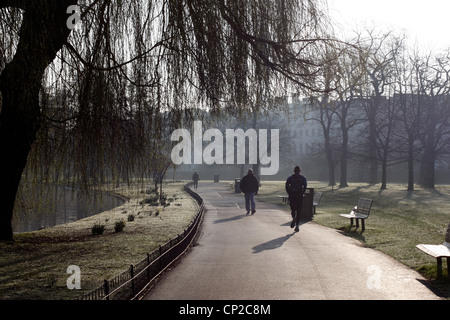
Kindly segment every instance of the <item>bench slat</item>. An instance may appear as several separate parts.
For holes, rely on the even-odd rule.
[[[416,245],[417,248],[431,256],[436,257],[434,258],[445,257],[450,257],[450,246],[447,246],[449,245],[445,243],[441,245],[432,245],[422,244]]]
[[[362,214],[368,216],[369,216],[371,207],[373,202],[373,200],[372,199],[360,198],[358,202],[357,207],[356,213]]]
[[[356,213],[354,214],[340,214],[341,217],[352,219],[367,219],[368,217],[368,215],[358,214],[360,213]]]

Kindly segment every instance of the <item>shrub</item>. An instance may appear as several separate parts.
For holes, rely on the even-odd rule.
[[[152,205],[156,205],[158,201],[158,197],[154,195],[155,196],[147,197],[138,203],[141,205],[147,204]]]
[[[105,225],[98,223],[96,223],[91,229],[92,234],[96,235],[100,235],[103,234],[104,231],[106,227]]]
[[[125,222],[122,220],[116,222],[114,228],[115,232],[119,232],[123,231],[123,230],[125,226]]]
[[[128,223],[129,222],[134,221],[135,217],[133,214],[129,214],[127,218]]]

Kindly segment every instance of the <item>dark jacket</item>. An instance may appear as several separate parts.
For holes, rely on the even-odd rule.
[[[285,185],[286,192],[291,196],[299,196],[304,194],[306,190],[307,186],[307,179],[303,176],[297,173],[288,178]]]
[[[259,188],[259,184],[258,181],[254,175],[245,175],[241,180],[240,184],[240,188],[242,192],[247,193],[257,192]]]

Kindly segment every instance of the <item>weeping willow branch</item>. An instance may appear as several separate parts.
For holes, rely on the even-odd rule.
[[[208,110],[211,114],[238,113],[265,107],[275,98],[297,90],[305,93],[326,91],[318,80],[323,76],[325,47],[330,44],[325,25],[324,1],[298,0],[145,0],[113,1],[107,0],[11,1],[0,1],[0,31],[0,54],[1,80],[14,61],[15,70],[25,77],[36,74],[37,67],[45,72],[30,85],[34,90],[28,101],[8,99],[22,86],[20,81],[4,82],[1,116],[5,111],[5,100],[16,108],[8,108],[11,117],[24,131],[31,130],[24,122],[30,113],[20,112],[33,105],[33,132],[26,132],[31,148],[22,150],[17,156],[26,167],[16,169],[20,178],[23,170],[27,179],[97,185],[110,181],[126,180],[144,176],[151,177],[154,167],[150,157],[174,128],[196,117],[196,111]],[[67,7],[76,3],[82,9],[81,22],[74,30],[66,30]],[[5,129],[0,140],[13,141],[9,131]],[[35,59],[49,52],[53,53],[49,59]],[[36,33],[41,36],[42,41],[36,43]],[[32,65],[30,57],[41,64]],[[162,154],[154,159],[164,159],[165,150]]]

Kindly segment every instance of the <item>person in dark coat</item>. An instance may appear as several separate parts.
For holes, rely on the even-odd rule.
[[[295,231],[298,232],[299,228],[300,215],[302,207],[304,194],[306,190],[307,186],[307,179],[303,175],[299,175],[301,171],[299,166],[294,167],[294,174],[289,177],[286,182],[285,187],[286,191],[289,196],[289,202],[291,210],[291,214],[293,219],[291,223],[291,229],[295,226]]]
[[[194,188],[197,189],[198,187],[199,176],[197,171],[195,171],[192,178],[194,184]]]
[[[248,174],[241,179],[240,186],[241,191],[243,192],[245,196],[245,200],[247,215],[251,212],[253,214],[256,212],[255,207],[254,197],[257,193],[259,189],[259,183],[257,179],[254,175],[252,169],[248,169]]]

